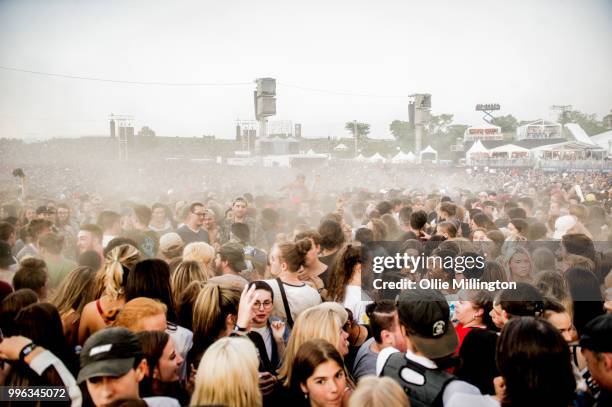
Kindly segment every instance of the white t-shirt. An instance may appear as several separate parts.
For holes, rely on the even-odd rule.
[[[273,340],[271,331],[266,325],[265,327],[259,328],[254,328],[253,326],[252,331],[253,331],[257,332],[262,338],[264,342],[266,350],[268,357],[269,360],[272,360],[272,340]]]
[[[366,293],[363,292],[361,286],[350,285],[345,286],[345,294],[343,304],[344,307],[350,309],[353,314],[353,319],[359,324],[365,325],[369,322],[366,315],[366,306],[373,302],[369,298]]]
[[[321,303],[321,297],[317,290],[306,284],[298,285],[283,283],[284,288],[292,317],[294,322],[296,320],[300,313],[309,308],[317,305]],[[280,289],[276,280],[272,279],[273,280],[263,280],[271,286],[274,293],[274,306],[273,315],[286,321],[286,314]]]

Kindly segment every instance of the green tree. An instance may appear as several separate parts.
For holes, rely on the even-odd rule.
[[[425,127],[426,131],[429,136],[434,137],[446,134],[447,128],[453,121],[453,114],[441,114],[439,115],[430,115],[426,122]]]
[[[403,150],[413,150],[415,145],[415,131],[413,127],[412,129],[408,121],[395,120],[389,125],[389,129],[396,141],[398,146]]]
[[[352,135],[356,136],[358,140],[362,140],[367,137],[370,131],[370,125],[366,123],[357,122],[349,121],[351,122],[346,122],[345,126],[345,130],[346,130]],[[358,134],[355,134],[355,130],[356,132]]]
[[[563,124],[570,123],[576,123],[580,125],[585,131],[589,136],[592,136],[606,131],[606,127],[602,121],[598,120],[596,114],[588,114],[581,112],[577,110],[566,112],[561,113],[558,118],[558,122]]]
[[[519,124],[518,120],[512,115],[511,114],[503,116],[495,117],[491,122],[491,124],[498,126],[501,128],[502,133],[508,133],[515,132]]]

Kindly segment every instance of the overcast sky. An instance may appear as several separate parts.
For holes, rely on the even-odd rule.
[[[552,118],[550,105],[571,104],[576,109],[602,116],[612,110],[612,0],[406,1],[317,0],[303,1],[240,0],[228,1],[55,1],[0,0],[0,66],[41,72],[125,81],[184,83],[239,84],[232,86],[146,86],[49,77],[0,69],[0,137],[43,138],[56,136],[107,135],[109,114],[133,114],[137,129],[147,124],[161,136],[200,136],[207,133],[226,138],[234,137],[235,119],[253,119],[253,80],[264,75],[278,79],[277,119],[302,123],[304,137],[344,136],[344,123],[354,119],[370,123],[372,137],[387,137],[392,119],[407,120],[407,95],[417,92],[432,93],[433,113],[454,113],[456,123],[480,124],[482,115],[473,109],[477,103],[500,103],[500,114],[513,114],[520,119]],[[294,86],[327,91],[303,90]]]

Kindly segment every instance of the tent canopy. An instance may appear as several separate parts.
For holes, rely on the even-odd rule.
[[[477,140],[470,148],[467,152],[466,154],[479,153],[487,153],[490,151],[482,144],[481,140]]]
[[[497,147],[496,147],[490,150],[492,153],[497,152],[505,152],[510,153],[521,152],[528,153],[530,150],[526,148],[513,144],[506,144],[508,145],[504,145]]]
[[[385,160],[385,159],[381,154],[377,152],[372,156],[368,158],[368,161],[373,163],[378,162],[384,162]]]
[[[422,150],[420,154],[435,154],[437,157],[437,151],[433,149],[429,144],[424,150]]]
[[[338,145],[333,149],[336,151],[344,151],[348,150],[348,147],[344,144],[342,143]]]
[[[568,123],[564,125],[566,128],[574,138],[577,141],[589,145],[596,146],[596,143],[593,141],[591,139],[580,125],[576,123]]]
[[[396,156],[394,156],[391,160],[392,163],[398,163],[413,162],[416,158],[412,152],[410,152],[406,154],[400,151],[401,152],[398,152]]]

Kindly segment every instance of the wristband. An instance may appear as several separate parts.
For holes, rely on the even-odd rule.
[[[19,354],[19,359],[20,361],[25,363],[25,358],[38,346],[31,342],[29,344],[23,347]]]

